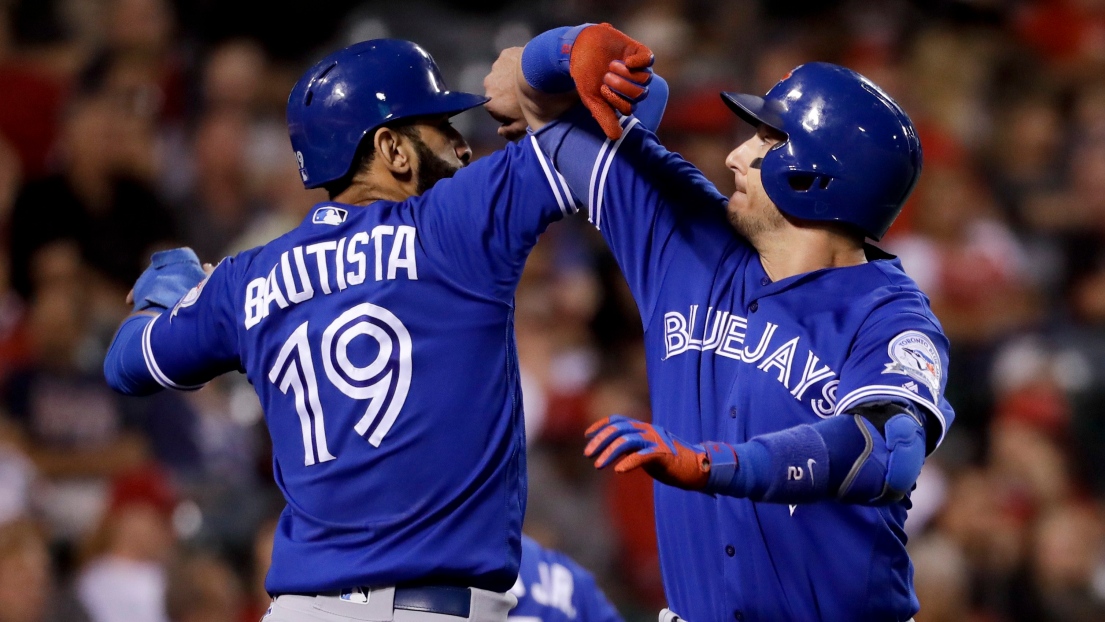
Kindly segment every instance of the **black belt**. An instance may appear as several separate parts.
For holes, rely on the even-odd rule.
[[[465,618],[469,617],[471,604],[471,589],[463,587],[443,586],[421,586],[417,587],[396,587],[394,591],[393,609],[398,609],[450,615]]]

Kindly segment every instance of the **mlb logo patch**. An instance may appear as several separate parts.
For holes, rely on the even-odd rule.
[[[347,215],[347,210],[331,206],[319,207],[315,212],[312,219],[312,224],[323,224],[336,226],[345,222]]]

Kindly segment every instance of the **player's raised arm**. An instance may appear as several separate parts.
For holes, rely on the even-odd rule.
[[[228,257],[208,274],[190,248],[179,248],[153,254],[149,268],[140,276],[130,296],[134,305],[134,313],[123,321],[115,336],[104,361],[105,379],[114,390],[130,395],[148,395],[166,388],[189,390],[198,388],[213,377],[239,366],[227,285],[231,261]]]
[[[499,133],[509,138],[517,133],[516,117],[523,114],[533,131],[532,136],[579,203],[588,207],[588,219],[601,231],[619,263],[645,319],[651,318],[660,286],[671,274],[672,258],[679,250],[693,245],[702,252],[704,265],[741,242],[726,225],[723,207],[726,201],[694,166],[660,146],[651,130],[659,123],[666,102],[667,86],[650,72],[651,55],[647,48],[609,25],[586,25],[553,29],[535,37],[519,55],[514,49],[501,56],[485,85],[491,100],[485,106],[503,125]],[[504,88],[505,76],[514,80],[513,88]],[[654,244],[660,239],[670,239],[672,244]]]

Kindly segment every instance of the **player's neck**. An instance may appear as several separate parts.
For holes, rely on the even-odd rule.
[[[335,202],[352,205],[368,205],[376,201],[381,200],[400,202],[405,200],[416,194],[411,184],[392,179],[384,180],[391,183],[380,183],[376,176],[370,176],[364,179],[358,179],[343,191],[331,199]]]
[[[866,263],[866,257],[861,243],[834,231],[823,228],[789,226],[771,233],[755,243],[762,264],[769,277],[774,281],[822,269],[853,266]]]

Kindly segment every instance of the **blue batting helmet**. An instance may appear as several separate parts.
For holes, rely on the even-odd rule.
[[[723,92],[722,99],[739,117],[756,126],[767,125],[788,137],[766,154],[760,165],[762,183],[768,196],[783,213],[802,219],[843,222],[855,226],[876,241],[886,233],[918,180],[922,165],[921,145],[912,122],[899,105],[877,86],[857,73],[841,66],[821,62],[800,65],[774,86],[764,97]]]
[[[287,121],[302,180],[306,188],[314,188],[341,178],[348,173],[360,141],[386,122],[427,115],[455,114],[485,103],[488,99],[480,95],[448,91],[433,58],[418,45],[405,40],[378,39],[357,43],[327,56],[304,74],[292,89],[287,106]]]

